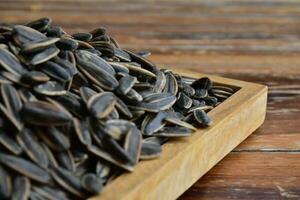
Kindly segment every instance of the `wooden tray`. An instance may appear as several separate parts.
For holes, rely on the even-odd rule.
[[[104,188],[101,195],[89,199],[92,200],[169,200],[177,198],[195,182],[223,158],[262,124],[265,118],[267,97],[267,87],[262,85],[247,82],[212,76],[209,76],[215,83],[229,85],[240,89],[236,93],[208,113],[213,121],[213,125],[208,128],[199,130],[189,137],[171,141],[163,145],[163,151],[160,158],[138,163],[133,173],[126,173],[117,178],[111,183]],[[200,74],[182,71],[175,71],[181,75],[198,78],[208,75]]]

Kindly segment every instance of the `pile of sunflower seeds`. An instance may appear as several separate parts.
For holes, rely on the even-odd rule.
[[[135,53],[120,48],[119,44],[107,34],[105,28],[98,28],[90,32],[82,32],[69,35],[60,26],[51,25],[51,18],[42,18],[23,25],[0,25],[0,32],[0,164],[0,199],[26,200],[49,199],[54,200],[83,199],[101,192],[101,188],[125,171],[132,171],[139,160],[153,159],[159,156],[162,150],[161,145],[171,138],[190,136],[196,128],[209,126],[212,122],[207,112],[234,93],[234,88],[214,84],[206,77],[196,80],[176,74],[169,70],[159,69],[152,63],[146,59],[148,52]]]

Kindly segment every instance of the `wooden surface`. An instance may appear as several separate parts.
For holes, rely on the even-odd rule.
[[[208,113],[214,123],[211,127],[204,129],[199,129],[189,137],[176,140],[170,141],[163,145],[163,151],[159,159],[148,161],[142,161],[136,166],[133,173],[128,173],[121,176],[105,187],[100,195],[90,199],[91,200],[172,200],[178,197],[209,170],[259,127],[263,123],[266,114],[267,92],[267,87],[262,85],[229,79],[219,77],[209,76],[214,83],[225,85],[230,85],[235,88],[239,88],[238,91],[225,101]],[[207,76],[193,72],[186,72],[183,70],[176,70],[176,72],[189,77],[199,78]],[[238,128],[239,132],[235,132]]]
[[[109,29],[109,33],[116,37],[122,46],[135,50],[149,50],[153,52],[150,58],[163,67],[174,68],[184,68],[188,70],[217,75],[266,84],[269,88],[269,98],[267,116],[264,125],[237,148],[179,198],[180,200],[219,199],[299,199],[300,193],[300,78],[300,2],[295,0],[283,1],[284,0],[262,1],[255,0],[241,1],[234,0],[228,1],[215,0],[191,1],[176,0],[158,1],[129,1],[65,0],[0,0],[0,20],[7,22],[25,22],[46,15],[51,16],[56,23],[61,25],[71,32],[89,30],[98,26],[105,26]]]

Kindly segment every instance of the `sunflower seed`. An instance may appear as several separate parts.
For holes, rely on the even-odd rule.
[[[47,155],[47,157],[49,161],[49,167],[58,167],[58,162],[57,162],[55,157],[54,156],[52,152],[47,145],[41,142],[41,146],[42,146],[44,150]]]
[[[18,176],[14,178],[13,183],[13,191],[11,199],[14,200],[27,200],[29,198],[31,185],[30,180],[27,178],[22,176]]]
[[[162,110],[166,110],[173,106],[173,105],[176,101],[176,97],[171,94],[165,93],[168,95],[162,95],[155,98],[148,102],[137,102],[133,107],[131,104],[130,108],[132,108],[140,110],[144,110],[150,112],[158,112]]]
[[[122,77],[119,81],[119,85],[118,90],[122,95],[126,95],[132,88],[137,81],[137,78],[132,76],[126,76]]]
[[[59,190],[58,189],[45,186],[41,186],[37,187],[38,186],[33,186],[33,191],[34,191],[41,196],[49,200],[69,200],[69,199],[66,194],[66,193]]]
[[[202,110],[196,109],[198,110],[196,110],[192,113],[194,113],[194,116],[196,120],[199,124],[199,125],[204,126],[210,126],[212,122],[211,121],[210,117]]]
[[[18,120],[19,119],[16,119],[15,115],[12,114],[4,105],[0,103],[0,110],[4,116],[5,117],[6,117],[13,127],[19,131],[21,131],[23,127],[23,123]]]
[[[46,39],[37,42],[33,42],[27,43],[22,47],[21,52],[25,54],[28,54],[38,52],[54,44],[58,41],[59,41],[59,38],[44,38]]]
[[[45,18],[41,18],[28,23],[25,25],[27,26],[42,32],[46,30],[47,30],[47,29],[50,25],[52,21],[51,18],[47,17],[43,17]]]
[[[55,168],[52,172],[51,170],[51,175],[53,178],[60,186],[78,197],[84,198],[84,193],[83,195],[81,184],[79,179],[72,173],[71,172],[60,167],[57,168]]]
[[[11,197],[12,193],[12,181],[11,177],[7,171],[0,165],[0,178],[1,176],[0,183],[0,198],[3,199],[7,199]]]
[[[166,85],[167,79],[165,75],[162,71],[158,70],[156,73],[156,77],[157,76],[155,84],[153,90],[155,93],[159,93],[163,91]]]
[[[160,156],[162,149],[160,145],[155,143],[149,142],[147,142],[143,141],[141,151],[140,159],[145,160],[157,158],[159,156]]]
[[[77,51],[76,54],[79,64],[82,62],[88,62],[93,64],[97,66],[97,68],[101,68],[101,69],[106,71],[107,72],[112,75],[115,75],[115,73],[114,69],[110,66],[108,62],[105,61],[105,60],[98,56],[94,54],[84,50],[79,50],[81,51]]]
[[[22,148],[18,145],[20,144],[16,143],[14,139],[7,134],[0,130],[0,141],[1,145],[7,149],[11,152],[16,155],[20,155],[22,152]]]
[[[117,57],[122,61],[131,62],[131,56],[126,52],[121,49],[117,48],[114,48],[114,53],[116,57]]]
[[[163,128],[157,132],[156,131],[153,135],[155,136],[164,137],[184,137],[189,136],[193,133],[192,132],[189,128],[181,127],[165,127]]]
[[[108,63],[112,66],[116,73],[121,72],[128,74],[129,74],[129,69],[122,64],[118,62],[110,62]]]
[[[28,43],[33,42],[35,42],[43,40],[47,38],[45,35],[36,30],[29,27],[27,27],[22,25],[18,25],[13,27],[12,33],[14,36],[13,38],[15,42],[21,46]]]
[[[97,94],[97,92],[92,89],[88,87],[80,87],[80,93],[81,97],[86,104],[87,104],[88,100],[93,96]]]
[[[17,75],[21,75],[25,73],[27,71],[22,65],[18,59],[18,58],[14,57],[16,56],[14,55],[7,50],[3,48],[0,48],[0,66],[1,66],[8,71],[12,73]]]
[[[105,160],[117,166],[119,166],[119,167],[128,171],[133,171],[133,166],[129,164],[124,164],[121,162],[112,157],[110,154],[98,148],[97,146],[92,145],[88,147],[88,150],[95,155],[100,157],[100,158]]]
[[[192,87],[196,89],[203,89],[210,90],[212,88],[212,84],[211,80],[207,77],[202,77],[204,78],[201,78],[195,81],[191,84]]]
[[[9,112],[11,112],[19,121],[19,111],[20,111],[22,107],[22,103],[18,93],[17,91],[12,85],[8,84],[2,84],[1,87],[1,92],[3,100]]]
[[[44,101],[36,101],[32,102],[27,102],[23,107],[21,111],[21,115],[23,116],[24,121],[31,124],[49,126],[54,125],[52,126],[59,125],[63,125],[69,123],[72,119],[72,118],[69,113],[67,113],[61,110],[61,109],[54,105]]]
[[[73,51],[71,50],[76,50],[78,46],[78,42],[77,41],[70,38],[64,37],[66,38],[61,38],[56,44],[57,47],[62,50]]]
[[[107,164],[101,163],[103,162],[98,162],[96,166],[96,175],[102,179],[103,180],[107,179],[111,171],[111,167]]]
[[[105,89],[109,90],[113,90],[117,87],[119,83],[118,82],[114,76],[104,69],[90,62],[86,61],[80,61],[80,59],[78,59],[79,69],[81,69],[82,73],[86,76],[93,82],[96,84],[97,84]]]
[[[30,191],[29,199],[32,200],[45,200],[47,199],[43,198],[43,196],[36,192],[32,191]]]
[[[37,65],[45,62],[51,59],[56,56],[59,52],[59,48],[58,50],[55,46],[50,46],[40,52],[33,55],[34,56],[29,57],[28,62],[31,65]]]
[[[133,89],[131,89],[127,92],[126,97],[127,98],[130,100],[139,102],[143,101],[143,97],[135,90]]]
[[[28,72],[22,75],[21,80],[21,82],[24,82],[26,84],[37,84],[46,82],[50,80],[49,76],[48,76],[42,72],[38,71],[32,71]]]
[[[50,179],[50,177],[47,171],[39,167],[31,162],[26,160],[22,158],[19,158],[15,156],[8,155],[1,153],[0,154],[0,163],[1,163],[6,166],[34,180],[43,183],[48,183]]]
[[[127,68],[128,68],[131,73],[134,73],[139,75],[143,75],[151,77],[156,77],[156,75],[150,71],[147,70],[140,67],[134,66],[136,65],[128,64],[124,63],[123,65]]]
[[[49,26],[47,29],[47,36],[50,37],[60,37],[66,33],[64,31],[61,27],[57,26]]]
[[[179,92],[177,101],[176,102],[176,106],[180,107],[178,108],[188,109],[192,106],[193,102],[194,101],[185,94],[186,93]]]
[[[178,91],[178,85],[176,79],[172,73],[168,72],[165,76],[166,76],[166,82],[165,86],[163,90],[164,93],[170,93],[174,95],[176,95]]]
[[[83,32],[78,32],[80,33],[76,33],[72,34],[72,36],[74,39],[83,41],[87,42],[91,40],[93,36],[91,33]]]
[[[73,120],[75,131],[75,132],[77,135],[77,136],[81,143],[87,146],[91,145],[92,143],[92,141],[90,133],[88,129],[88,124],[86,122],[82,121],[81,122],[77,119],[76,118]]]
[[[57,153],[56,156],[59,166],[60,166],[67,170],[71,172],[75,172],[75,162],[73,157],[70,151],[61,151]]]
[[[49,61],[43,64],[39,67],[41,70],[42,71],[51,77],[61,82],[66,82],[70,80],[71,79],[71,75],[69,71],[66,71],[68,70],[64,68],[59,65],[58,64],[51,61]]]
[[[70,143],[71,143],[68,137],[63,134],[60,130],[54,127],[47,127],[49,128],[40,131],[39,136],[47,145],[49,147],[57,151],[64,151],[69,149],[71,145]]]
[[[144,120],[141,125],[141,130],[144,136],[145,135],[151,135],[155,132],[164,127],[165,123],[164,121],[167,116],[167,113],[165,112],[161,111],[154,115],[150,115],[150,114],[144,118]]]
[[[81,178],[81,186],[87,191],[92,194],[99,194],[102,189],[102,183],[101,179],[94,174],[90,173],[86,174]]]
[[[203,99],[208,96],[208,91],[205,89],[196,89],[195,91],[195,95],[194,93],[193,98],[201,100],[202,99]]]
[[[95,117],[100,119],[104,118],[109,114],[111,113],[116,103],[116,99],[114,97],[113,93],[108,92],[104,92],[93,96],[88,100],[87,105],[88,108],[91,114]]]
[[[118,111],[125,116],[130,119],[134,116],[132,114],[131,112],[127,106],[121,99],[116,96],[115,95],[116,102],[115,106]]]
[[[62,95],[66,94],[66,90],[57,82],[53,81],[49,81],[45,83],[44,83],[34,86],[34,91],[37,93],[44,95],[53,96]]]
[[[49,162],[47,158],[46,154],[43,149],[40,145],[37,139],[37,138],[34,137],[32,132],[29,129],[25,128],[17,135],[17,140],[18,142],[22,147],[28,157],[37,164],[43,168],[47,168]]]
[[[131,158],[132,163],[135,164],[138,162],[141,149],[142,140],[142,136],[140,132],[137,128],[136,126],[131,126],[131,127],[128,131],[126,135],[125,141],[124,144],[124,148],[128,153]]]

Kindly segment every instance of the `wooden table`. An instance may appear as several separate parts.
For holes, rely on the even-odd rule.
[[[209,0],[201,1],[176,1],[170,0],[162,2],[156,1],[131,1],[63,0],[0,0],[0,18],[2,22],[22,23],[46,15],[52,17],[54,22],[64,27],[68,32],[87,31],[99,26],[104,26],[108,28],[110,34],[117,38],[123,47],[135,50],[149,50],[153,53],[150,59],[156,62],[160,67],[173,68],[184,68],[189,70],[266,84],[269,88],[269,101],[266,121],[262,127],[258,130],[180,197],[181,200],[210,199],[300,199],[300,39],[300,1],[292,0],[287,2],[279,0],[261,2],[252,0],[244,1],[233,0],[229,1]]]

